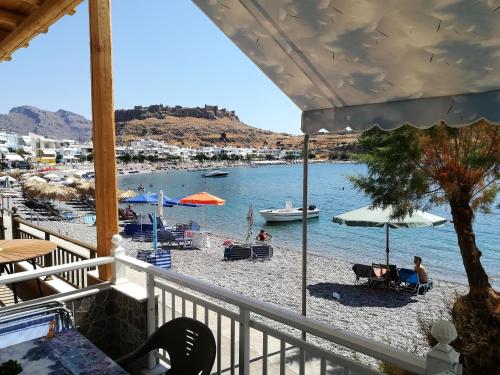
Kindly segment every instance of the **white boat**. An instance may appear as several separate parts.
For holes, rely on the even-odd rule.
[[[224,177],[228,175],[230,173],[228,172],[227,172],[219,170],[215,170],[215,171],[208,172],[202,175],[205,177]]]
[[[293,207],[292,201],[287,201],[284,208],[270,209],[260,210],[259,212],[264,218],[268,222],[278,222],[297,221],[303,219],[303,212],[302,208]],[[318,217],[320,211],[315,205],[310,205],[307,210],[307,219]]]

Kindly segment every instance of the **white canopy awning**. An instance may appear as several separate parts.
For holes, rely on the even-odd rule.
[[[427,128],[442,120],[452,126],[464,126],[482,118],[500,124],[500,5],[496,1],[481,0],[472,2],[455,0],[314,0],[242,0],[236,1],[192,0],[302,111],[302,129],[306,134],[322,130],[341,131],[348,126],[356,131],[363,131],[377,125],[387,130],[396,128],[408,122],[419,128]]]
[[[9,154],[5,154],[5,159],[8,161],[17,161],[21,162],[25,160],[19,155],[14,153],[7,153]]]

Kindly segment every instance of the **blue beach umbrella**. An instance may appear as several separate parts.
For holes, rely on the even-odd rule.
[[[157,193],[144,193],[127,199],[123,201],[124,203],[139,204],[143,204],[158,205],[158,200],[159,198]],[[163,207],[172,207],[177,205],[180,206],[196,207],[199,205],[194,204],[190,204],[182,203],[177,199],[173,199],[166,196],[164,194],[162,199],[161,197]]]

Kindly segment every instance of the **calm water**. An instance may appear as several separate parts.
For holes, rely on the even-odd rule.
[[[208,206],[204,208],[206,229],[237,238],[245,238],[247,228],[246,216],[249,205],[253,203],[255,215],[254,234],[262,227],[272,234],[274,243],[297,250],[301,249],[301,222],[267,225],[257,211],[261,209],[284,206],[285,200],[291,200],[299,207],[301,203],[302,181],[302,165],[270,166],[255,168],[232,168],[227,178],[202,178],[202,172],[173,171],[121,176],[119,184],[121,188],[136,187],[141,183],[149,190],[155,192],[162,189],[168,197],[179,197],[201,191],[205,191],[225,199],[226,206]],[[309,220],[309,248],[312,252],[360,263],[381,262],[385,261],[385,230],[381,228],[369,228],[349,227],[332,223],[332,216],[370,204],[369,200],[360,192],[353,190],[346,178],[351,175],[363,173],[367,170],[364,165],[341,164],[318,164],[310,166],[309,183],[309,201],[321,209],[320,218]],[[463,266],[452,223],[441,227],[391,230],[391,263],[411,268],[414,254],[421,255],[431,274],[443,279],[465,281]],[[500,213],[497,208],[491,215],[477,214],[474,226],[478,246],[483,251],[482,262],[496,287],[500,287]],[[201,222],[202,208],[174,207],[164,209],[167,222],[173,223],[191,219]],[[444,217],[451,218],[449,207],[436,207],[431,212]]]

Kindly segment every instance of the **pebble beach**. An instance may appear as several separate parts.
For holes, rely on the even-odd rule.
[[[422,355],[429,349],[421,324],[449,318],[449,308],[457,294],[465,294],[468,288],[462,284],[433,279],[434,287],[431,291],[424,295],[410,297],[398,294],[392,291],[372,289],[362,283],[356,284],[352,267],[352,263],[316,254],[308,254],[308,297],[307,310],[308,316],[354,333],[369,337],[407,351]],[[223,261],[223,242],[228,239],[241,243],[241,239],[226,237],[212,233],[209,237],[210,246],[197,249],[172,249],[172,270],[274,305],[300,313],[301,289],[301,256],[300,252],[281,247],[273,243],[274,255],[269,261]],[[96,238],[95,227],[90,225],[58,222],[61,233],[86,242],[95,243]],[[138,250],[151,248],[151,242],[136,242],[124,236],[123,245],[128,255],[135,256]],[[331,349],[340,354],[353,356],[348,350],[337,347]],[[375,367],[376,362],[368,358],[360,360]]]

